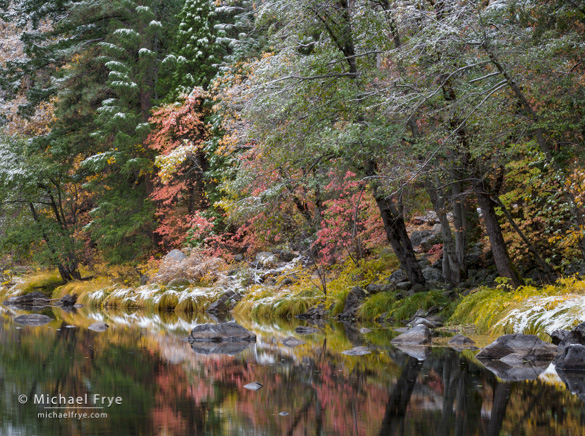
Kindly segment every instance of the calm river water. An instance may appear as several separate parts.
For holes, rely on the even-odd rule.
[[[585,409],[583,403],[550,368],[531,381],[503,381],[481,365],[470,351],[460,353],[445,347],[432,347],[423,362],[390,346],[389,341],[396,333],[388,329],[378,329],[364,335],[354,328],[338,324],[322,324],[318,334],[300,335],[294,333],[295,324],[239,322],[257,334],[258,342],[233,355],[206,353],[210,350],[194,349],[184,340],[193,326],[209,320],[139,313],[94,312],[84,309],[71,314],[57,308],[42,311],[56,320],[41,327],[21,326],[13,321],[14,316],[21,313],[2,307],[0,313],[0,435],[84,435],[148,436],[209,435],[579,435],[585,434]],[[374,352],[363,356],[345,356],[341,351],[362,345],[369,346]],[[279,342],[288,335],[301,338],[307,342],[292,349]],[[111,327],[101,334],[86,328],[95,321],[106,321]],[[571,388],[576,391],[585,381],[585,374],[571,378]],[[259,382],[264,387],[255,391],[244,388],[250,382]]]

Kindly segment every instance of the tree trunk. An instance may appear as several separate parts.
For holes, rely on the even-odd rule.
[[[444,280],[450,283],[456,284],[461,281],[461,265],[459,265],[456,256],[456,246],[447,216],[446,211],[446,204],[444,196],[440,189],[435,186],[430,182],[426,182],[426,187],[434,209],[439,219],[441,227],[441,233],[443,244],[442,273]]]
[[[486,228],[490,243],[492,253],[498,272],[500,276],[509,278],[513,287],[521,286],[523,282],[512,263],[507,251],[506,244],[504,240],[501,228],[497,217],[492,199],[484,185],[485,181],[482,180],[474,185],[474,189]]]
[[[408,234],[406,228],[404,220],[402,215],[392,201],[390,197],[384,195],[376,182],[372,182],[372,187],[373,195],[381,215],[383,222],[387,238],[407,275],[412,284],[419,284],[424,286],[426,283],[419,264],[418,263]],[[369,176],[376,175],[375,167],[375,163],[370,162],[367,172]]]

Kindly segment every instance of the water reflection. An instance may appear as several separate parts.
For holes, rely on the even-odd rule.
[[[585,434],[583,402],[560,383],[545,382],[541,378],[530,381],[502,381],[476,361],[470,351],[460,353],[447,348],[432,348],[423,356],[411,356],[388,345],[393,333],[388,330],[375,330],[365,336],[352,326],[321,324],[319,333],[303,336],[304,344],[289,348],[280,342],[288,336],[297,336],[293,329],[299,324],[238,322],[258,335],[258,342],[229,354],[213,354],[211,349],[195,350],[183,339],[192,327],[209,320],[182,318],[169,314],[78,312],[70,314],[55,308],[42,312],[55,320],[45,326],[21,328],[12,320],[17,313],[3,309],[0,325],[0,433],[15,435],[306,435],[478,435],[519,434],[530,435]],[[73,396],[94,395],[123,397],[122,404],[107,408],[108,417],[103,419],[50,419],[37,417],[44,407],[30,401],[35,394]],[[578,394],[584,392],[582,375],[559,374]],[[375,348],[371,355],[349,356],[340,352],[359,346]],[[91,332],[86,328],[94,321],[105,321],[111,326],[105,333]],[[259,391],[249,391],[242,386],[255,381],[264,385]],[[25,405],[18,404],[17,397],[24,394],[30,399]]]

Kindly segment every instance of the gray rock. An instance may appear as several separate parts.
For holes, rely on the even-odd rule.
[[[421,246],[428,239],[435,236],[435,235],[432,231],[428,230],[417,230],[419,231],[412,232],[410,236],[410,242],[412,243],[412,247],[415,248]]]
[[[289,347],[294,347],[305,344],[306,342],[302,340],[291,336],[284,339],[282,341],[283,344]]]
[[[412,286],[412,283],[409,281],[405,281],[396,284],[396,288],[401,291],[405,291],[409,290]]]
[[[236,262],[242,262],[244,260],[244,256],[241,254],[236,254],[233,259],[235,263]]]
[[[430,237],[434,236],[433,232],[429,230],[425,230],[421,231],[415,231],[411,233],[410,238],[413,248],[415,248],[421,245],[424,241]]]
[[[421,269],[423,269],[431,266],[431,262],[426,258],[422,258],[422,259],[418,261],[418,264]]]
[[[256,391],[262,388],[264,386],[258,382],[254,381],[256,382],[254,382],[244,385],[244,389],[245,388],[249,390]]]
[[[439,270],[431,267],[427,267],[422,270],[422,273],[424,277],[427,282],[437,282],[442,280],[442,272]]]
[[[299,326],[295,328],[295,332],[299,334],[310,334],[317,333],[320,331],[319,330],[313,327]]]
[[[312,320],[324,318],[326,315],[325,307],[323,304],[319,304],[318,306],[308,309],[305,313],[296,315],[295,317],[299,319],[305,319]]]
[[[98,332],[102,332],[106,331],[109,327],[109,325],[103,322],[96,322],[92,324],[87,328],[90,330]]]
[[[372,332],[372,330],[368,328],[367,328],[363,327],[365,328],[360,328],[360,333],[365,334]]]
[[[208,306],[207,313],[217,316],[227,314],[232,308],[235,302],[241,301],[242,297],[240,294],[233,291],[227,291],[217,300]]]
[[[404,282],[408,280],[408,277],[406,273],[403,269],[399,269],[395,271],[389,276],[388,281],[391,283],[399,283]]]
[[[338,318],[342,320],[348,320],[355,319],[357,310],[358,310],[362,302],[366,297],[365,291],[361,287],[356,286],[350,290],[346,298],[345,304],[342,313],[338,315]]]
[[[46,315],[40,314],[27,314],[25,315],[21,315],[15,318],[14,317],[14,321],[20,324],[30,326],[42,326],[54,320]]]
[[[36,305],[34,301],[45,300],[48,304],[48,299],[42,292],[38,291],[34,291],[34,292],[23,295],[12,297],[4,301],[3,304],[7,306],[16,305]]]
[[[429,328],[429,329],[433,329],[439,327],[439,325],[433,321],[426,318],[418,317],[412,321],[408,324],[412,327],[414,327],[418,325],[423,325]]]
[[[77,300],[77,295],[73,294],[69,294],[64,296],[60,299],[61,304],[64,306],[74,306]]]
[[[391,344],[412,345],[427,345],[431,343],[432,335],[428,327],[424,325],[417,325],[404,333],[392,339]]]
[[[371,284],[367,285],[366,290],[369,294],[374,294],[382,292],[392,292],[396,290],[396,285],[392,283],[388,284]]]
[[[577,344],[570,344],[563,347],[562,351],[555,360],[555,368],[566,371],[581,371],[585,370],[585,345]]]
[[[238,341],[252,342],[256,342],[256,335],[238,324],[231,322],[225,322],[227,323],[211,324],[205,324],[199,325],[193,328],[188,338],[189,342],[240,342]]]
[[[513,334],[509,334],[500,337],[477,354],[476,358],[487,360],[499,360],[511,354],[518,354],[524,362],[543,361],[551,361],[554,357],[557,351],[557,345],[546,343],[534,335]]]
[[[164,257],[164,261],[180,262],[186,259],[187,257],[181,250],[177,249],[173,249]]]
[[[287,412],[279,412],[279,416],[287,416],[290,414]]]
[[[454,336],[448,341],[448,346],[449,344],[452,348],[459,349],[470,348],[475,346],[476,345],[475,341],[463,335],[459,334],[458,334]]]
[[[425,286],[419,283],[416,284],[412,286],[412,291],[413,293],[417,293],[426,292],[427,290]],[[409,283],[411,282],[407,282],[405,283]]]
[[[366,347],[362,346],[358,346],[353,348],[349,350],[342,351],[342,354],[354,356],[359,356],[364,355],[371,354],[371,351]]]

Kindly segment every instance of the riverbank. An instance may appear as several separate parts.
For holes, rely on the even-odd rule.
[[[174,255],[162,261],[158,269],[142,284],[121,277],[103,276],[63,284],[57,273],[44,271],[24,275],[4,284],[0,294],[2,299],[41,290],[48,298],[59,299],[66,295],[76,295],[78,303],[89,307],[129,311],[142,310],[158,313],[210,313],[221,320],[233,314],[239,317],[261,320],[290,319],[299,316],[315,321],[320,318],[340,319],[346,322],[373,322],[379,325],[400,325],[415,317],[431,316],[442,323],[460,325],[473,324],[479,333],[498,335],[506,333],[532,333],[544,338],[555,329],[568,329],[585,320],[582,308],[585,301],[585,282],[575,277],[562,278],[552,285],[538,286],[524,286],[512,291],[505,284],[489,283],[470,288],[467,283],[456,289],[438,281],[433,282],[434,289],[417,293],[406,285],[394,255],[383,253],[358,263],[350,260],[320,272],[309,266],[296,253],[279,251],[261,253],[252,260],[228,264],[220,260],[195,263],[191,257]]]

